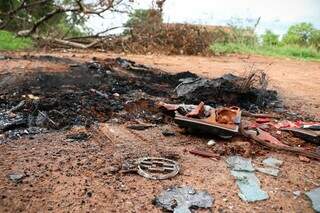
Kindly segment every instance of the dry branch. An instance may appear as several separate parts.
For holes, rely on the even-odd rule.
[[[52,39],[51,37],[51,41],[53,41],[59,44],[60,44],[76,48],[84,49],[88,49],[88,48],[92,47],[102,41],[101,39],[98,39],[94,41],[89,44],[85,45],[80,43],[73,42],[65,40],[54,38]]]

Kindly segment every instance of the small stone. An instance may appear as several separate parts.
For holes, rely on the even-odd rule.
[[[170,136],[176,136],[176,133],[167,129],[166,129],[162,131],[162,134],[167,137]]]
[[[217,143],[213,140],[209,140],[207,144],[209,146],[213,146]]]
[[[223,201],[226,202],[229,200],[227,198],[223,198]]]
[[[119,167],[115,166],[110,166],[108,170],[110,173],[115,173],[119,171],[121,169]]]
[[[296,196],[297,197],[301,195],[301,191],[295,191],[293,192],[294,196]]]
[[[119,97],[121,95],[118,93],[114,93],[113,96],[115,97]]]
[[[10,173],[8,176],[8,178],[12,181],[16,183],[20,183],[25,176],[25,174],[21,172],[12,172],[14,173]]]
[[[299,160],[306,163],[310,163],[310,159],[304,156],[301,156],[300,154],[299,159]]]

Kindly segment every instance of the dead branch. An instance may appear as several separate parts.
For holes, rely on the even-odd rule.
[[[64,40],[55,38],[54,37],[53,41],[59,44],[61,44],[76,48],[87,49],[94,46],[95,45],[101,42],[103,40],[99,39],[94,41],[89,44],[86,45],[74,42]]]
[[[98,38],[102,38],[105,36],[101,36],[101,35],[106,33],[115,29],[118,29],[122,27],[123,26],[119,26],[115,27],[109,28],[103,31],[97,33],[93,35],[84,36],[72,37],[64,39],[66,40],[74,40],[83,39]]]

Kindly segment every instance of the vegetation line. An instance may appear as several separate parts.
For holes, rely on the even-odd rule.
[[[236,53],[256,54],[270,56],[280,56],[310,60],[320,60],[320,30],[314,28],[312,24],[308,23],[299,23],[290,27],[281,40],[278,35],[274,34],[271,30],[268,30],[259,38],[251,28],[244,28],[232,27],[231,31],[226,33],[221,37],[217,37],[210,46],[211,52],[216,55],[220,55]]]

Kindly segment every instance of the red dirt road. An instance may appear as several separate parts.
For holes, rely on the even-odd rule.
[[[320,162],[313,160],[309,163],[301,162],[297,156],[281,152],[271,151],[258,146],[253,146],[242,138],[235,138],[229,141],[216,138],[217,144],[211,148],[207,146],[207,141],[211,138],[204,138],[183,134],[179,128],[172,124],[162,125],[143,131],[129,130],[122,125],[111,123],[101,124],[99,128],[82,129],[92,136],[88,141],[71,143],[66,140],[66,132],[61,131],[7,142],[0,145],[0,212],[163,212],[152,204],[153,198],[163,190],[174,185],[188,185],[200,190],[206,190],[216,199],[213,207],[209,210],[202,212],[313,212],[310,202],[303,193],[320,185]],[[237,56],[229,57],[160,56],[121,55],[121,57],[128,58],[144,64],[157,67],[170,72],[190,71],[202,75],[210,77],[216,77],[229,72],[241,74],[254,63],[257,68],[264,69],[270,77],[270,87],[278,90],[286,105],[293,109],[309,112],[319,116],[320,106],[320,63],[259,57],[252,57],[244,59]],[[219,162],[192,155],[186,150],[201,149],[214,152],[225,147],[236,147],[246,149],[258,149],[259,155],[252,155],[253,163],[257,165],[265,158],[272,156],[284,161],[280,174],[277,178],[260,173],[256,173],[262,187],[270,196],[269,200],[253,203],[245,203],[237,195],[238,189],[233,178],[230,174],[223,157]],[[125,159],[147,156],[175,157],[182,167],[179,175],[169,180],[157,181],[152,181],[135,174],[120,174],[118,169]],[[52,63],[31,63],[27,60],[13,63],[9,61],[0,61],[0,72],[26,72],[31,69],[39,67],[45,67],[51,72],[64,72],[68,67],[64,65]],[[93,53],[81,53],[50,53],[58,56],[69,57],[75,60],[87,61],[94,57],[103,58],[120,56],[115,54]],[[26,176],[21,183],[14,183],[6,176],[12,172],[24,172]],[[161,132],[165,129],[173,130],[178,134],[173,137],[164,137]],[[301,190],[301,195],[297,197],[292,193]],[[107,134],[113,141],[108,140]]]

